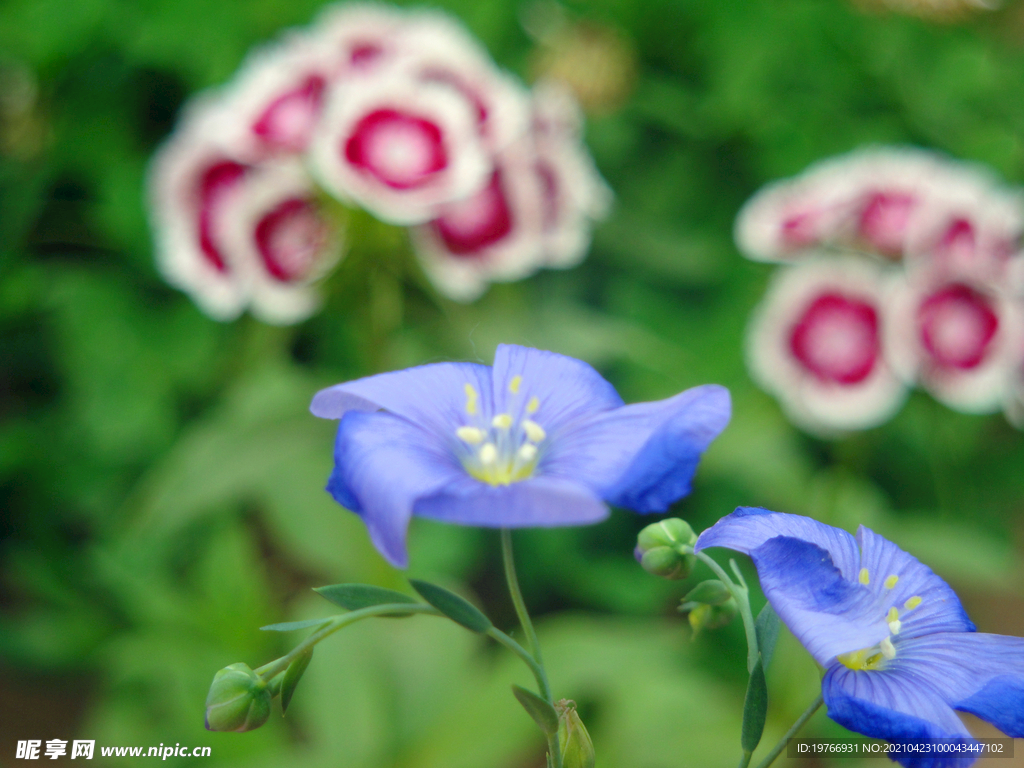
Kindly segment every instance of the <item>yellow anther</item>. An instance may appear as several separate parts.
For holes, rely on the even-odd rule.
[[[899,613],[896,607],[891,607],[887,615],[886,621],[890,623],[899,620]]]
[[[921,604],[922,600],[921,596],[913,596],[905,602],[904,606],[906,610],[913,610]]]
[[[457,429],[456,433],[459,438],[466,443],[474,445],[482,442],[486,434],[480,429],[473,427],[464,426]]]
[[[896,585],[899,579],[898,575],[890,575],[885,579],[884,585],[886,589],[893,589]]]
[[[535,396],[528,401],[526,408],[526,413],[531,414],[536,413],[540,406],[539,399]]]
[[[531,462],[537,457],[538,449],[533,445],[528,443],[522,445],[517,452],[520,459],[524,462]]]
[[[485,465],[493,465],[497,460],[498,455],[496,446],[492,443],[488,442],[483,445],[480,449],[479,454],[480,461]]]
[[[878,666],[883,659],[883,654],[879,652],[876,648],[870,648],[837,655],[837,660],[849,669],[858,670],[868,670],[873,669]]]
[[[468,383],[464,384],[464,389],[466,396],[466,404],[465,409],[468,415],[475,415],[477,411],[478,394],[472,385]]]
[[[509,391],[513,394],[517,394],[520,388],[522,381],[522,375],[515,375],[511,380],[509,386]]]
[[[896,651],[889,637],[887,637],[881,641],[880,648],[883,656],[887,659],[893,659],[896,655]]]
[[[512,415],[505,413],[499,414],[493,417],[492,422],[492,426],[499,429],[509,429],[512,424]]]
[[[860,584],[864,585],[868,585],[870,582],[870,578],[868,569],[862,568],[859,572],[858,580]]]
[[[538,424],[531,420],[527,419],[522,422],[522,425],[528,439],[534,443],[541,443],[546,437],[546,431]]]
[[[888,626],[891,634],[896,635],[900,632],[902,624],[899,620],[888,622]]]

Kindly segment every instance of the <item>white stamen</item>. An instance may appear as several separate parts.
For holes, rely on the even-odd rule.
[[[901,627],[901,622],[898,620],[888,622],[888,626],[890,631],[893,635],[899,634]]]
[[[467,443],[473,445],[479,444],[484,440],[485,434],[482,430],[474,427],[465,426],[457,429],[456,432],[458,438]]]
[[[505,413],[499,414],[493,417],[492,422],[492,426],[498,429],[509,429],[512,424],[512,418],[510,414]]]
[[[482,463],[486,465],[493,465],[497,460],[498,455],[496,446],[492,443],[488,442],[481,447],[479,451],[479,457]]]
[[[518,456],[522,461],[527,463],[531,462],[536,458],[538,451],[534,445],[528,443],[521,446],[518,451]]]
[[[541,443],[546,437],[546,432],[541,426],[532,420],[527,419],[522,422],[523,428],[529,440],[535,443]]]
[[[880,647],[883,657],[890,660],[896,657],[896,651],[889,637],[887,637],[881,641]]]

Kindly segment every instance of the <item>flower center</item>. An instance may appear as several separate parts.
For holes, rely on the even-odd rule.
[[[460,460],[469,474],[479,480],[493,486],[507,485],[531,477],[537,465],[548,433],[532,417],[541,405],[536,397],[529,398],[518,421],[510,412],[499,413],[488,420],[480,411],[478,393],[469,382],[465,386],[466,402],[465,410],[469,423],[456,429],[460,450]],[[521,376],[515,376],[508,386],[513,398],[518,396],[522,381]]]
[[[884,669],[887,662],[895,658],[898,652],[893,642],[893,637],[899,634],[902,626],[901,615],[913,610],[921,604],[922,600],[921,596],[913,596],[904,602],[902,614],[900,609],[895,606],[889,607],[885,617],[890,634],[874,646],[837,655],[837,660],[849,669],[860,671]],[[891,590],[895,588],[899,580],[898,576],[894,574],[889,576],[883,581],[884,591],[879,595],[883,604]],[[871,576],[868,568],[862,568],[858,575],[858,582],[866,586],[870,584]]]

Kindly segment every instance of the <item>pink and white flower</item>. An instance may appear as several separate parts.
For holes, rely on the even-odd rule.
[[[431,219],[442,205],[470,196],[487,182],[492,164],[479,135],[476,109],[465,97],[446,85],[413,81],[399,69],[387,68],[377,74],[338,85],[331,93],[324,116],[310,149],[313,167],[324,187],[341,199],[362,206],[381,219],[394,224],[415,224]]]
[[[893,294],[892,321],[888,328],[887,338],[895,368],[907,382],[917,381],[939,401],[956,410],[973,413],[994,412],[1004,405],[1011,368],[1019,361],[1022,334],[1020,307],[989,285],[980,281],[938,273],[933,275],[912,275],[903,280]]]
[[[886,273],[877,265],[850,258],[819,258],[779,270],[753,318],[748,335],[747,358],[752,375],[763,388],[778,398],[792,420],[812,432],[822,433],[867,428],[884,422],[900,408],[907,389],[890,365],[883,346],[883,327],[886,323]]]
[[[520,139],[495,157],[495,168],[487,185],[470,197],[441,207],[438,217],[412,230],[414,245],[428,276],[448,297],[465,301],[477,298],[491,282],[521,279],[541,267],[569,267],[583,258],[590,239],[591,220],[606,212],[611,195],[581,144],[575,102],[563,92],[538,87],[532,133]]]

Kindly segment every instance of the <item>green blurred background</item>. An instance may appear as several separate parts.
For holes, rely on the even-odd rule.
[[[365,221],[351,258],[329,283],[326,311],[295,328],[211,321],[156,274],[142,193],[147,161],[189,93],[228,80],[250,47],[315,16],[315,0],[3,0],[0,17],[0,765],[13,765],[17,739],[94,738],[99,746],[211,745],[210,765],[406,768],[531,768],[543,765],[544,743],[507,688],[530,678],[508,654],[450,624],[425,617],[360,624],[321,645],[288,713],[249,735],[207,733],[202,706],[213,672],[234,661],[260,665],[288,650],[302,635],[260,633],[261,624],[331,613],[309,587],[352,580],[408,589],[370,546],[361,522],[321,490],[330,469],[333,427],[305,410],[317,388],[370,373],[440,359],[489,361],[498,341],[518,342],[578,356],[597,366],[629,401],[662,398],[694,384],[719,382],[734,393],[733,423],[707,454],[690,497],[673,509],[700,530],[741,503],[806,514],[850,529],[863,522],[910,550],[956,586],[980,630],[1024,635],[1024,438],[1000,417],[959,416],[919,393],[884,427],[833,441],[813,440],[788,424],[774,401],[751,385],[741,355],[744,327],[772,269],[740,259],[730,239],[735,211],[761,184],[865,143],[912,143],[991,165],[1008,183],[1024,183],[1024,5],[942,22],[854,7],[843,0],[596,0],[564,5],[569,32],[541,49],[525,30],[551,7],[465,0],[445,2],[486,44],[499,64],[529,80],[540,66],[577,70],[574,45],[604,45],[609,67],[588,125],[588,144],[618,200],[582,267],[493,288],[475,305],[457,305],[431,297],[408,272],[403,234]],[[556,695],[577,699],[604,768],[711,767],[735,763],[745,676],[742,631],[735,625],[694,639],[674,608],[688,584],[661,582],[641,571],[631,556],[636,532],[651,519],[617,511],[598,527],[516,533],[526,600],[535,611]],[[409,572],[472,594],[500,626],[514,627],[494,532],[414,521]],[[766,743],[778,738],[816,693],[818,670],[792,638],[785,636],[768,675],[771,698]],[[845,732],[818,714],[806,733],[837,737]]]

